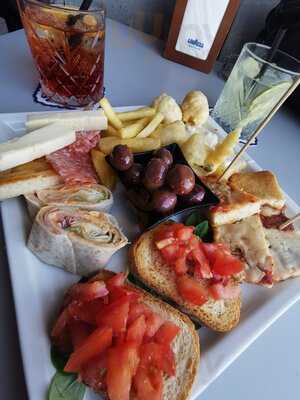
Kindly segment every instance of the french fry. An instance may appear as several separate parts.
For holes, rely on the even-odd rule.
[[[132,151],[133,153],[137,153],[151,151],[159,149],[161,145],[160,139],[144,138],[140,139],[138,138],[135,138],[131,139],[123,140],[123,144],[127,145]]]
[[[130,121],[139,119],[147,117],[152,118],[156,113],[155,109],[150,107],[144,107],[139,109],[127,112],[125,112],[117,113],[118,118],[123,122],[126,121]]]
[[[134,138],[135,137],[146,127],[149,122],[149,118],[147,117],[145,117],[132,124],[131,124],[120,129],[120,137],[124,139]]]
[[[140,138],[145,138],[151,135],[158,127],[162,121],[163,121],[164,117],[161,113],[157,113],[147,126],[135,137]]]
[[[119,137],[120,135],[119,131],[112,126],[113,125],[108,125],[108,126],[105,132],[106,134],[106,136],[115,136]]]
[[[92,149],[91,154],[93,165],[100,180],[102,184],[112,190],[114,189],[117,181],[117,176],[115,172],[107,162],[105,159],[105,154],[98,150]]]
[[[115,146],[120,145],[126,145],[130,148],[132,152],[136,153],[150,151],[160,148],[161,143],[159,138],[135,138],[123,139],[110,136],[112,137],[105,137],[100,139],[99,146],[100,151],[107,155],[111,153]]]
[[[111,125],[117,129],[121,129],[123,125],[122,124],[121,120],[120,120],[115,112],[112,107],[107,98],[102,98],[99,103],[103,110]]]

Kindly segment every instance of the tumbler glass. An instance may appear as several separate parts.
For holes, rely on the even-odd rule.
[[[212,113],[212,117],[228,132],[238,128],[242,129],[241,139],[245,141],[249,138],[261,122],[263,122],[273,108],[285,94],[300,74],[300,62],[293,57],[282,51],[277,50],[273,56],[272,60],[268,62],[268,57],[270,53],[270,47],[255,43],[246,43],[228,79]]]
[[[22,20],[33,57],[40,76],[40,81],[43,93],[52,101],[66,106],[79,107],[85,106],[99,101],[103,95],[104,56],[105,36],[105,10],[102,0],[92,0],[88,10],[80,10],[83,0],[50,0],[46,1],[38,0],[17,0]]]

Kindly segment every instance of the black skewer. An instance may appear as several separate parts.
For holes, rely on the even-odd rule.
[[[79,11],[84,11],[89,9],[93,0],[83,0],[83,1],[79,9]]]

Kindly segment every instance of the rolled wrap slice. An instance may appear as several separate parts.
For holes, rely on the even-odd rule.
[[[73,208],[78,208],[82,209],[109,212],[113,204],[113,196],[110,190],[104,186],[96,184],[89,184],[91,185],[69,186],[59,186],[52,188],[43,190],[25,195],[29,214],[33,220],[41,207],[48,205],[60,207],[65,206]]]
[[[108,214],[95,211],[91,211],[61,207],[46,206],[40,209],[35,219],[29,236],[27,245],[32,252],[45,263],[62,268],[69,272],[83,276],[88,276],[98,271],[103,268],[115,252],[123,247],[129,242],[121,231],[115,218]]]

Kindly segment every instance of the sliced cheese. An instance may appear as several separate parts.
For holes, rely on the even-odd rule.
[[[245,271],[246,275],[246,281],[254,283],[260,282],[264,276],[266,271],[272,270],[273,266],[273,260],[265,237],[262,223],[258,215],[253,215],[241,221],[231,224],[224,225],[214,229],[214,238],[216,242],[221,242],[227,244],[233,253],[240,256],[246,263],[246,267]]]
[[[293,277],[300,275],[300,232],[288,231],[282,231],[275,229],[264,229],[266,239],[269,244],[271,254],[274,260],[273,279],[275,281],[281,281]]]
[[[102,109],[96,111],[78,111],[58,112],[44,113],[28,114],[26,123],[26,127],[27,131],[31,131],[48,125],[52,123],[59,122],[65,126],[72,129],[76,129],[76,131],[107,130],[107,119]]]
[[[27,134],[23,136],[15,138],[7,142],[0,144],[0,172],[16,166],[21,165],[54,152],[76,141],[76,134],[75,129],[67,128],[63,125],[59,123],[55,123]]]

